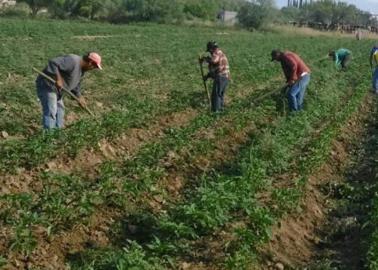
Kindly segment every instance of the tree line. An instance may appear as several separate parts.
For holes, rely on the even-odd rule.
[[[17,0],[18,3],[26,3],[29,7],[31,16],[37,16],[41,10],[47,10],[50,17],[63,19],[70,18],[83,18],[107,21],[114,23],[125,23],[137,21],[144,21],[168,23],[177,22],[194,19],[209,20],[216,20],[217,16],[221,10],[237,11],[239,23],[246,28],[250,28],[257,29],[270,23],[283,23],[293,21],[300,23],[319,23],[328,25],[337,24],[347,24],[365,26],[377,26],[377,21],[373,19],[370,13],[362,11],[355,6],[344,2],[337,2],[333,0],[320,0],[316,1],[308,0],[288,0],[288,6],[279,10],[275,4],[275,0],[161,0]]]
[[[363,27],[373,26],[377,26],[377,21],[373,18],[369,12],[366,12],[359,9],[354,5],[331,0],[323,0],[319,1],[300,1],[299,5],[297,1],[291,2],[298,5],[298,7],[291,5],[280,10],[284,21],[295,21],[301,23],[319,23],[327,25],[335,25],[339,24],[356,25]]]
[[[112,22],[151,21],[156,22],[169,22],[195,18],[207,20],[215,20],[218,12],[222,9],[238,11],[244,0],[148,0],[17,0],[18,3],[24,2],[30,7],[31,15],[36,16],[42,10],[48,10],[49,15],[54,18],[62,18],[60,19],[80,17],[91,19],[105,20]]]

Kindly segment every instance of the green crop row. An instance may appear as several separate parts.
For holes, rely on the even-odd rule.
[[[378,196],[376,193],[372,202],[373,208],[370,215],[370,219],[369,224],[373,230],[370,237],[369,242],[369,246],[367,256],[367,260],[368,268],[372,270],[378,269],[378,259],[377,261],[378,253],[378,232],[376,228],[378,223],[378,217],[377,219],[378,213]]]
[[[76,224],[86,222],[87,218],[100,209],[107,207],[121,211],[127,218],[115,223],[114,234],[122,235],[122,223],[132,222],[142,228],[143,240],[128,235],[106,250],[89,250],[81,255],[82,261],[72,262],[73,268],[84,269],[144,269],[175,268],[177,262],[199,256],[194,252],[201,243],[224,230],[232,233],[234,220],[245,224],[236,230],[237,241],[230,240],[225,251],[228,261],[218,260],[216,265],[237,269],[247,262],[246,253],[254,249],[256,245],[268,239],[270,227],[279,217],[293,208],[301,195],[301,186],[306,182],[294,180],[295,188],[274,189],[275,176],[285,172],[302,171],[304,177],[324,159],[327,147],[339,126],[357,105],[366,87],[362,66],[364,51],[368,51],[369,42],[359,43],[352,40],[303,37],[299,39],[268,33],[251,33],[225,30],[215,34],[213,29],[150,25],[123,27],[100,25],[97,33],[93,27],[79,23],[56,25],[64,29],[62,36],[68,40],[73,35],[100,35],[108,29],[115,38],[53,43],[42,54],[36,50],[51,33],[37,34],[46,26],[46,22],[9,22],[17,24],[9,38],[29,37],[33,46],[30,50],[38,57],[37,66],[41,66],[49,56],[62,52],[78,51],[89,46],[103,52],[108,62],[108,73],[90,74],[88,85],[95,89],[88,94],[107,105],[116,104],[116,108],[99,112],[102,124],[97,124],[88,119],[79,121],[68,129],[47,134],[34,134],[28,139],[6,141],[0,145],[1,172],[13,172],[19,167],[33,168],[51,158],[67,154],[73,158],[82,148],[95,145],[102,138],[113,138],[131,127],[146,127],[156,116],[191,107],[201,93],[196,62],[199,45],[216,36],[224,46],[232,64],[234,80],[227,95],[236,97],[223,115],[215,116],[203,112],[185,127],[166,129],[161,141],[147,144],[132,158],[116,164],[105,162],[102,166],[99,177],[95,179],[86,179],[73,174],[41,174],[42,190],[28,194],[12,194],[1,197],[1,224],[12,229],[11,252],[31,253],[38,243],[35,237],[35,227],[42,226],[51,240],[61,231],[68,231]],[[268,97],[255,104],[254,100],[277,85],[269,82],[273,75],[280,72],[280,66],[269,63],[269,52],[272,48],[268,44],[279,44],[283,47],[298,51],[313,69],[313,78],[308,94],[305,111],[289,117],[280,117],[276,109],[279,105]],[[159,185],[159,181],[172,171],[160,162],[172,152],[177,153],[184,149],[187,154],[173,161],[174,172],[179,172],[198,156],[205,155],[210,159],[218,141],[250,126],[255,123],[258,130],[252,133],[239,154],[229,157],[227,166],[204,172],[183,175],[194,183],[185,187],[178,201],[172,200]],[[347,73],[336,73],[331,63],[315,61],[325,52],[342,44],[354,51],[357,64]],[[19,61],[31,64],[30,56],[23,56],[0,65],[0,69],[9,70],[23,77],[22,86],[29,86],[24,80],[30,78],[28,66]],[[10,104],[24,105],[26,109],[36,105],[17,92],[18,83],[7,84],[15,93],[1,92]],[[147,196],[162,195],[167,202],[162,211],[154,212],[148,204]],[[216,130],[211,138],[196,138],[197,132],[204,128]],[[268,81],[267,87],[258,93],[245,91],[257,85]],[[259,196],[263,191],[273,195],[268,204],[260,201]],[[5,41],[5,58],[18,51],[10,49],[11,41]],[[137,84],[125,95],[123,84]],[[312,136],[317,128],[322,130],[321,136]],[[7,122],[15,113],[8,112]],[[115,54],[123,49],[125,54]]]
[[[216,125],[217,117],[212,115],[204,114],[194,119],[187,127],[166,130],[166,135],[163,141],[148,144],[140,150],[138,154],[133,158],[124,162],[117,166],[107,162],[101,165],[101,174],[96,178],[101,179],[94,184],[89,180],[77,178],[67,175],[60,175],[54,174],[42,176],[45,180],[46,176],[51,181],[43,181],[44,190],[33,200],[33,194],[13,195],[2,196],[2,201],[12,201],[7,207],[3,207],[2,214],[5,224],[26,224],[21,219],[29,219],[24,216],[15,216],[11,212],[21,209],[30,216],[40,216],[32,221],[33,225],[39,224],[49,228],[54,232],[61,227],[67,228],[71,226],[71,221],[80,222],[83,216],[88,217],[95,206],[89,198],[94,197],[103,204],[123,207],[127,205],[126,201],[130,196],[109,191],[117,189],[116,183],[123,183],[125,191],[136,197],[144,192],[152,189],[157,180],[165,173],[159,162],[169,151],[174,151],[188,145],[192,135],[202,127]],[[271,106],[264,110],[257,110],[249,104],[255,95],[251,95],[247,100],[236,102],[229,107],[228,111],[223,117],[232,117],[233,120],[228,132],[233,131],[235,127],[245,124],[253,119],[257,119],[259,115],[264,118],[269,111]],[[200,140],[190,144],[193,151],[201,152],[212,149],[213,142]],[[247,104],[250,108],[244,114],[240,112]],[[67,207],[64,206],[67,200],[75,202]],[[51,186],[59,193],[50,192]],[[54,205],[54,211],[45,211]],[[25,198],[29,199],[26,204],[21,203]],[[87,208],[83,209],[82,201],[84,201]],[[65,214],[54,215],[63,211]],[[220,129],[221,134],[227,131]],[[57,184],[59,189],[55,189]]]
[[[375,173],[375,178],[373,174],[373,179],[360,188],[366,193],[370,194],[372,196],[363,202],[364,209],[368,212],[367,215],[363,229],[366,233],[366,238],[364,239],[364,243],[366,246],[366,264],[366,269],[374,270],[378,269],[378,228],[377,230],[378,222],[378,197],[377,172],[376,167],[378,160],[378,153],[377,149],[378,145],[378,139],[374,134],[370,134],[373,136],[371,140],[369,140],[369,148],[371,152],[371,161],[370,165],[373,166],[373,173]]]
[[[124,187],[127,192],[133,192],[135,197],[145,191],[151,190],[159,178],[166,173],[159,162],[169,151],[176,151],[185,146],[190,155],[194,157],[202,153],[209,152],[213,150],[218,139],[230,132],[234,132],[236,128],[246,126],[252,120],[266,125],[262,119],[276,117],[274,101],[262,102],[260,107],[251,106],[251,102],[255,99],[256,94],[253,94],[244,100],[240,100],[231,105],[223,117],[232,117],[228,122],[233,123],[217,131],[213,140],[198,140],[190,143],[191,137],[195,131],[205,126],[209,127],[213,125],[217,126],[216,122],[222,122],[222,119],[215,120],[214,116],[205,114],[201,115],[192,121],[188,126],[183,128],[166,130],[166,136],[163,141],[149,144],[142,148],[138,154],[132,159],[125,162],[118,168],[104,162],[102,173],[97,177],[108,185],[110,184],[104,180],[113,181],[118,178],[118,182],[124,182]],[[42,219],[51,224],[47,227],[57,227],[57,224],[64,223],[64,219],[55,218],[55,223],[53,218]],[[43,208],[44,201],[38,200],[27,206],[34,205],[34,208]],[[73,193],[79,196],[76,200],[83,196],[87,196],[86,192]],[[71,212],[79,213],[82,211],[72,208]],[[72,215],[73,220],[79,221],[76,215]],[[82,179],[82,183],[88,183],[88,179]],[[71,192],[68,184],[67,193]],[[62,192],[67,188],[61,188]],[[102,201],[108,201],[106,197]],[[132,179],[132,181],[126,180],[122,179]],[[91,189],[86,188],[89,193]],[[175,166],[185,166],[176,164]],[[33,210],[29,213],[33,214]],[[86,214],[91,214],[91,211]]]
[[[246,263],[246,258],[240,252],[248,252],[248,256],[251,257],[249,246],[253,246],[268,239],[270,225],[274,222],[275,212],[260,204],[256,196],[258,192],[264,190],[269,178],[269,174],[277,173],[276,164],[282,160],[282,151],[277,151],[272,152],[269,157],[262,158],[266,150],[261,143],[252,143],[251,148],[247,148],[238,159],[237,169],[232,170],[243,174],[232,177],[227,174],[219,174],[199,179],[202,183],[197,189],[188,191],[186,195],[187,199],[181,204],[175,205],[165,214],[155,216],[144,212],[139,219],[149,225],[153,224],[149,231],[153,232],[152,239],[145,247],[146,252],[151,253],[153,259],[179,256],[190,256],[193,247],[188,246],[199,237],[203,237],[217,231],[236,218],[241,217],[250,221],[247,228],[242,228],[237,231],[241,238],[237,241],[243,244],[225,264],[230,267],[236,269],[242,269],[241,262]],[[311,131],[311,123],[316,119],[321,122],[327,114],[331,115],[331,119],[343,123],[358,106],[366,90],[366,83],[352,89],[357,92],[352,95],[350,100],[346,102],[342,99],[336,116],[326,110],[334,105],[337,96],[323,95],[323,102],[316,105],[311,105],[307,112],[297,118],[291,118],[282,121],[282,133],[274,128],[276,140],[292,138],[286,145],[282,144],[275,147],[291,149],[295,146],[299,147],[304,134]],[[340,125],[334,125],[331,120],[319,140],[311,141],[310,150],[319,143],[321,151],[312,154],[317,158],[305,159],[300,166],[308,170],[304,177],[310,172],[309,168],[314,169],[318,163],[327,156],[327,148]],[[114,260],[109,260],[109,254],[115,254],[108,251],[104,253],[106,260],[101,260],[100,252],[89,255],[88,261],[93,262],[94,269],[108,269],[114,264]],[[339,83],[331,84],[330,88],[325,88],[323,94],[331,90],[333,86],[339,86],[348,87],[349,80]],[[297,193],[301,191],[298,185],[299,190],[286,193],[290,196],[295,195],[291,200],[293,206],[298,198]],[[296,128],[292,127],[301,122],[304,122]],[[283,192],[276,199],[282,199]],[[282,150],[289,155],[290,151]],[[86,268],[81,265],[79,269]],[[333,90],[332,94],[338,92]],[[286,157],[287,161],[291,157]]]
[[[202,29],[168,26],[164,28],[155,25],[114,27],[109,25],[101,25],[101,29],[109,29],[109,33],[114,34],[113,38],[100,38],[93,40],[79,40],[67,38],[56,40],[44,47],[45,39],[51,40],[51,33],[39,30],[52,24],[48,22],[4,20],[1,26],[5,28],[14,24],[15,33],[19,32],[19,36],[30,36],[30,42],[21,43],[20,46],[13,46],[15,40],[5,40],[2,44],[4,49],[0,51],[1,59],[6,59],[0,66],[5,69],[3,75],[10,74],[10,79],[5,78],[5,84],[0,91],[3,102],[0,108],[5,113],[1,115],[0,128],[12,135],[27,135],[27,139],[10,140],[0,144],[2,171],[13,171],[19,167],[29,168],[44,162],[48,159],[65,153],[73,155],[84,147],[95,145],[98,140],[114,133],[119,134],[127,128],[136,126],[150,117],[166,112],[172,112],[198,104],[198,99],[204,102],[196,59],[198,52],[204,49],[200,46],[214,35],[213,31],[206,28]],[[103,107],[96,110],[106,124],[98,125],[89,119],[77,122],[70,128],[57,134],[47,135],[36,133],[40,117],[33,83],[35,77],[31,73],[31,66],[42,67],[48,58],[64,53],[80,53],[89,47],[102,51],[106,68],[103,73],[90,74],[85,82],[89,89],[87,95],[95,101],[103,103]],[[280,70],[278,65],[272,65],[269,61],[269,48],[258,45],[262,42],[276,43],[281,42],[284,46],[305,52],[307,58],[317,58],[333,44],[325,39],[323,44],[318,50],[311,50],[311,38],[303,43],[303,48],[299,48],[296,43],[288,38],[271,34],[256,34],[253,39],[248,32],[227,31],[219,34],[219,40],[229,56],[234,79],[228,95],[232,96],[252,86],[268,80]],[[67,24],[62,22],[62,36],[76,34],[89,35],[86,24],[77,23]],[[23,46],[27,46],[32,55],[26,55],[21,52]],[[86,139],[79,136],[78,132],[87,134]],[[154,45],[148,45],[151,39],[156,41]],[[72,25],[76,25],[77,29],[72,33]],[[73,144],[73,153],[67,144]]]

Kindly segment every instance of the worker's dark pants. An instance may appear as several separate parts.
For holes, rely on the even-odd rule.
[[[350,63],[350,62],[352,59],[351,55],[347,55],[347,57],[346,55],[342,61],[341,60],[341,65],[342,69],[347,69],[347,68]]]
[[[217,112],[223,109],[224,107],[224,97],[229,80],[226,76],[220,75],[216,75],[214,79],[213,86],[213,88],[211,98],[211,104],[212,108],[211,108],[213,112]]]
[[[40,100],[42,107],[42,118],[43,128],[45,129],[62,128],[64,125],[64,113],[65,109],[62,97],[57,94],[55,87],[51,86],[42,78],[38,77],[36,81],[37,93],[38,97]]]
[[[292,86],[288,92],[288,99],[289,107],[291,111],[299,111],[304,108],[303,107],[303,103],[306,90],[310,80],[310,74],[308,74],[303,76]]]
[[[373,90],[377,95],[378,93],[378,67],[376,67],[373,74],[372,83]]]

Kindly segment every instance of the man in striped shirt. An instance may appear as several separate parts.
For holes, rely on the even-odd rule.
[[[224,109],[224,97],[230,78],[229,64],[226,56],[221,50],[218,45],[215,41],[211,41],[207,43],[207,50],[211,55],[211,57],[204,57],[199,60],[206,61],[209,65],[209,73],[204,77],[204,81],[211,77],[213,80],[213,87],[211,97],[211,104],[213,112],[218,112]]]
[[[271,54],[272,58],[272,61],[276,61],[280,62],[286,78],[289,89],[287,96],[289,105],[291,111],[299,111],[303,109],[303,104],[305,92],[310,80],[310,70],[300,57],[296,54],[290,51],[282,52],[279,50],[273,50]]]

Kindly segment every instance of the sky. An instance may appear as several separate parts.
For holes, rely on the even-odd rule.
[[[354,4],[356,6],[360,9],[365,11],[369,11],[369,12],[374,14],[378,14],[378,0],[343,0],[343,2],[346,2],[350,4]],[[276,0],[278,6],[281,7],[286,5],[287,4],[287,0]]]

